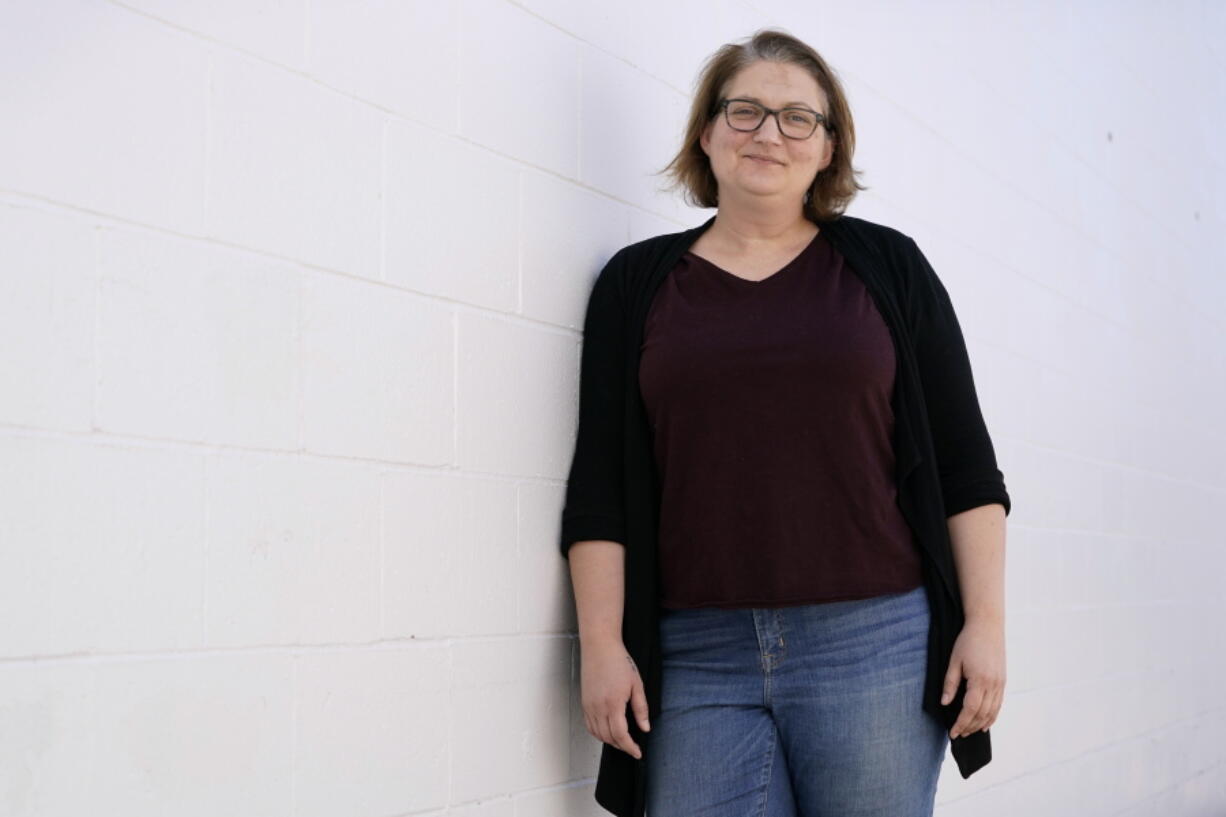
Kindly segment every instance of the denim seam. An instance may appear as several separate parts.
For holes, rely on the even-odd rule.
[[[778,739],[774,732],[778,727],[774,724],[773,717],[771,717],[772,731],[772,737],[768,751],[764,774],[761,781],[762,791],[761,803],[758,813],[758,817],[764,817],[768,805],[770,790],[770,784]]]
[[[776,621],[779,637],[779,643],[778,645],[779,651],[777,659],[775,663],[776,668],[781,666],[786,656],[786,644],[784,636],[785,624],[784,617],[778,613]]]

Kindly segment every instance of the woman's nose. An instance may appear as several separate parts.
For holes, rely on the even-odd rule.
[[[774,116],[768,114],[762,123],[754,133],[754,141],[762,141],[779,142],[783,136],[779,131],[778,124]]]

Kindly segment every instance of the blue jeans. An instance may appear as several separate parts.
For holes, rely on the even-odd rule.
[[[646,817],[931,817],[939,773],[949,738],[943,726],[922,708],[930,614],[925,586],[910,591],[857,600],[774,608],[661,610],[660,630],[663,667],[660,711],[649,713],[651,725],[643,755],[646,766]]]

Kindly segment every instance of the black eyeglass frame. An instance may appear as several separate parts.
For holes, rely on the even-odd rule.
[[[739,98],[727,98],[717,102],[711,116],[717,115],[721,109],[724,113],[726,122],[731,128],[740,132],[752,132],[761,127],[768,115],[775,117],[778,131],[787,138],[803,141],[812,137],[819,125],[829,133],[833,132],[826,116],[819,112],[806,108],[800,108],[795,106],[778,109],[772,109],[754,100]],[[813,128],[808,135],[802,137],[792,136],[784,132],[779,115],[783,112],[790,110],[801,111],[816,116],[817,120]],[[727,106],[732,102],[742,102],[757,106],[763,110],[763,114],[759,122],[752,128],[746,129],[735,126],[728,117]]]

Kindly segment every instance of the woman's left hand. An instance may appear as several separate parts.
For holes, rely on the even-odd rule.
[[[1001,706],[1006,678],[1005,669],[1005,643],[1003,622],[969,619],[965,623],[954,644],[948,669],[944,681],[941,703],[948,704],[953,698],[964,676],[967,680],[967,691],[964,697],[962,709],[950,732],[951,739],[986,729],[994,723]]]

